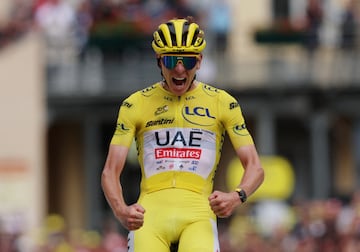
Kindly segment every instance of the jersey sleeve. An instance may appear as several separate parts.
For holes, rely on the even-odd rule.
[[[254,143],[252,137],[247,129],[245,121],[239,104],[236,99],[226,92],[224,90],[220,95],[220,99],[219,99],[222,122],[234,148],[237,149],[242,146],[248,145],[252,145]]]
[[[116,145],[121,145],[129,148],[135,135],[137,122],[137,117],[139,109],[140,104],[135,93],[124,100],[121,105],[119,110],[116,127],[114,134],[111,141],[111,144]]]

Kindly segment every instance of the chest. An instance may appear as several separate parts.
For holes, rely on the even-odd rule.
[[[144,128],[144,130],[150,130],[161,127],[164,128],[170,127],[190,128],[199,128],[207,130],[216,131],[219,126],[220,120],[220,116],[216,100],[211,99],[201,100],[191,96],[180,99],[171,98],[163,99],[159,99],[154,102],[150,102],[144,103],[143,111],[147,111],[140,117],[141,124]]]

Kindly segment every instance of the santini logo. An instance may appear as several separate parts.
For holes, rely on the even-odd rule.
[[[170,119],[162,118],[158,120],[152,120],[147,122],[145,127],[148,127],[160,125],[172,124],[174,122],[175,118]]]

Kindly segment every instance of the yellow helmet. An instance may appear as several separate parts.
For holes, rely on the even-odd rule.
[[[159,25],[158,29],[153,34],[152,47],[157,54],[172,53],[201,53],[206,46],[206,42],[204,39],[204,32],[200,29],[199,25],[195,23],[188,19],[172,19],[165,23]]]

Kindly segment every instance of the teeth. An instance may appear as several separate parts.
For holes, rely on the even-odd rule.
[[[180,80],[178,81],[185,80],[185,78],[178,78],[174,77],[175,80]]]

